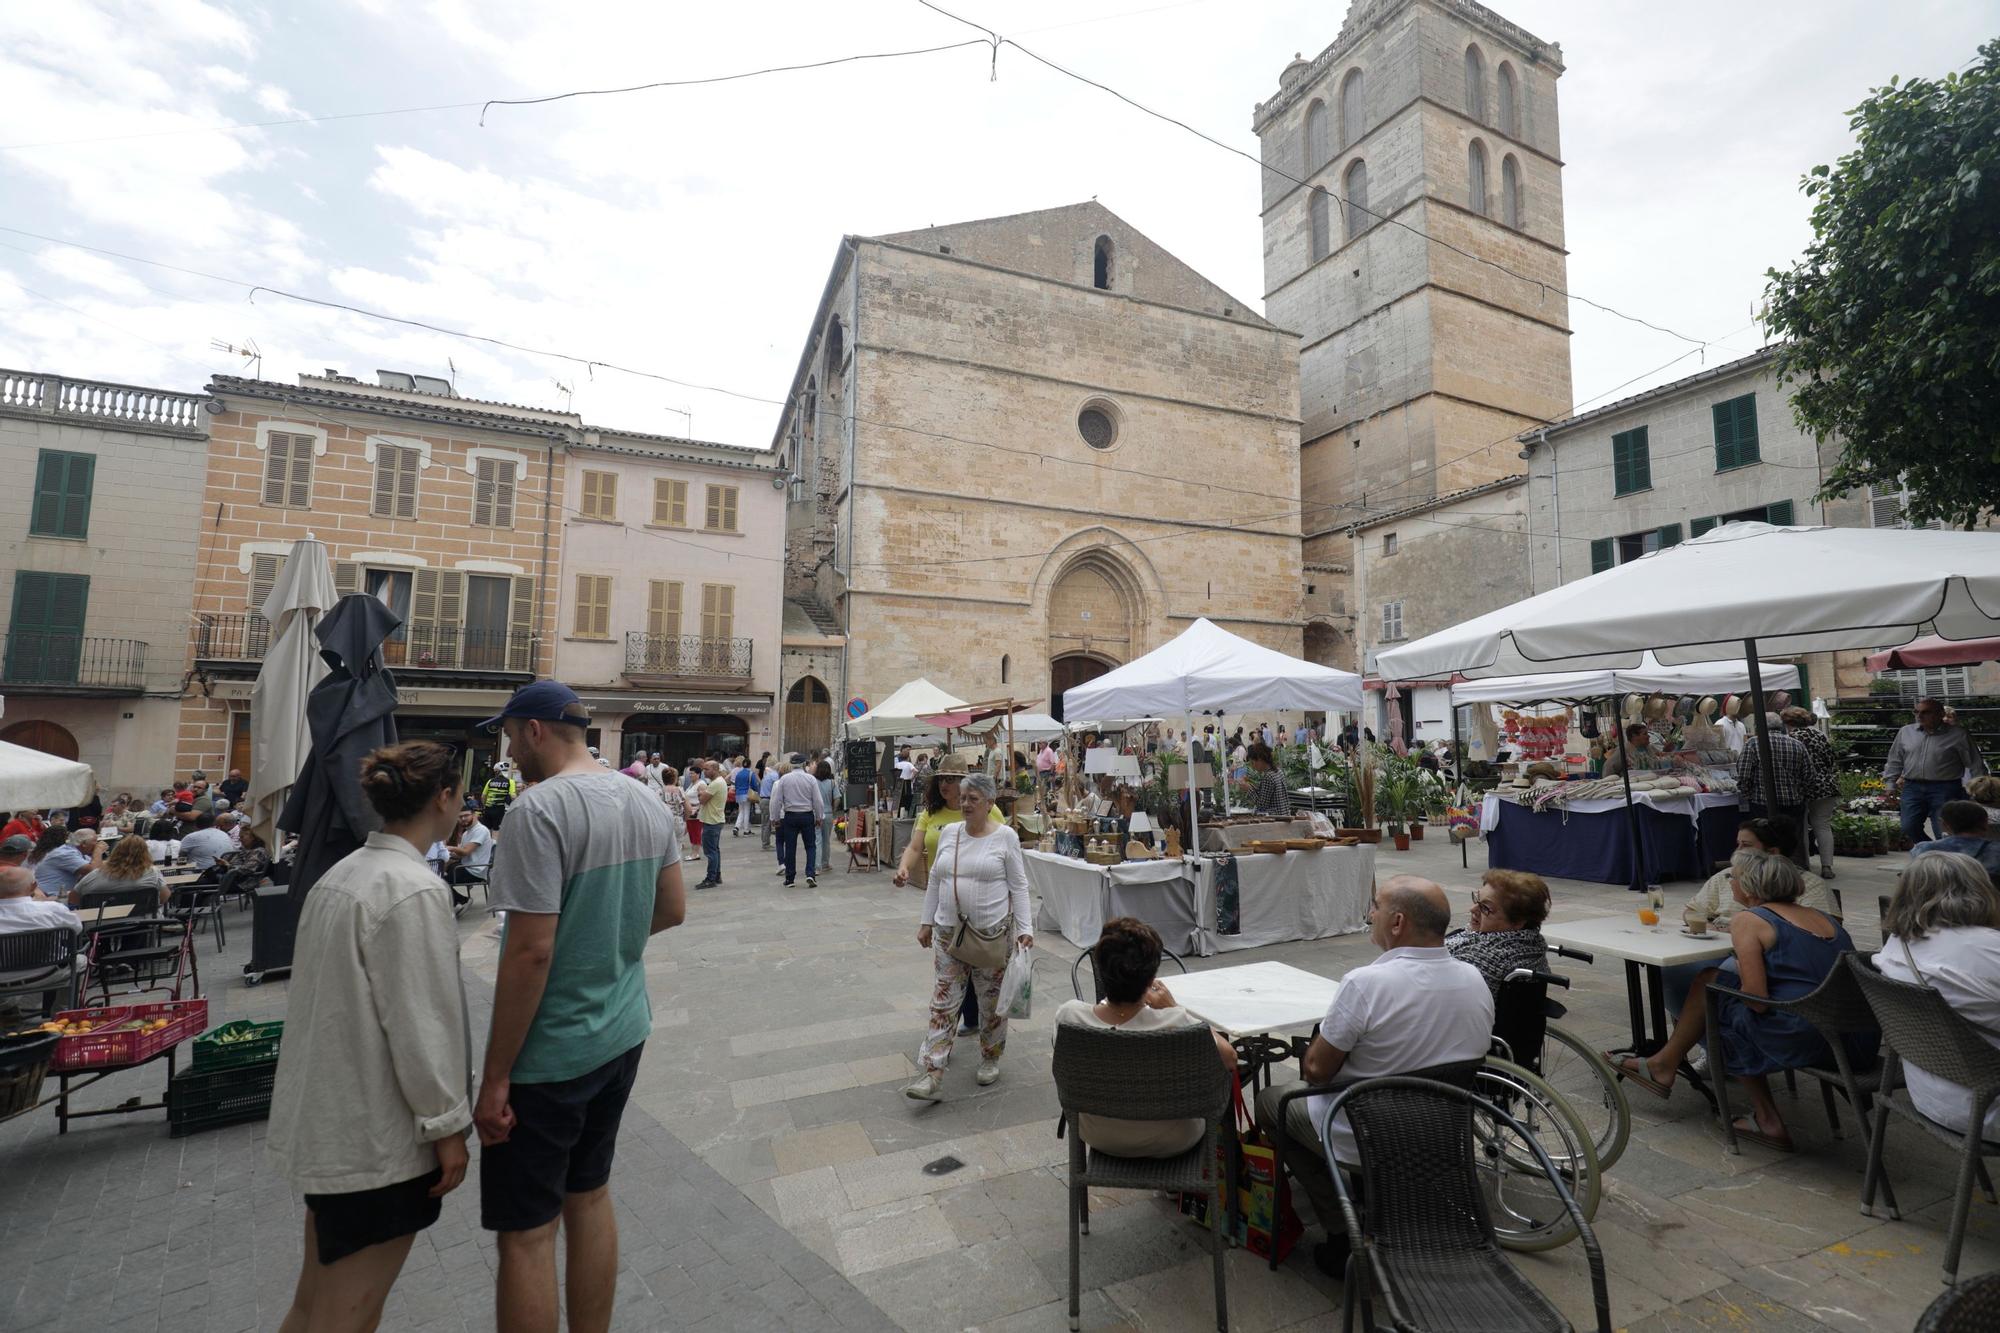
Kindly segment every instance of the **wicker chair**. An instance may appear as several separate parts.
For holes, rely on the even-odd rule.
[[[1088,1190],[1096,1188],[1197,1192],[1209,1195],[1217,1328],[1225,1333],[1228,1326],[1224,1263],[1228,1202],[1236,1197],[1235,1155],[1219,1151],[1232,1111],[1232,1084],[1218,1057],[1212,1033],[1205,1026],[1154,1032],[1104,1031],[1067,1023],[1057,1025],[1052,1070],[1065,1126],[1081,1113],[1141,1121],[1200,1119],[1209,1126],[1200,1143],[1178,1157],[1163,1159],[1119,1158],[1087,1148],[1078,1134],[1070,1132],[1069,1324],[1076,1331],[1080,1323],[1081,1238],[1089,1232]]]
[[[1956,1285],[1939,1296],[1924,1312],[1912,1333],[1989,1333],[2000,1326],[2000,1272],[1983,1275]]]
[[[1573,1218],[1586,1251],[1599,1333],[1612,1330],[1603,1254],[1595,1236],[1540,1145],[1505,1112],[1464,1089],[1432,1080],[1400,1076],[1363,1080],[1341,1088],[1321,1120],[1322,1145],[1332,1154],[1327,1135],[1335,1115],[1345,1113],[1357,1147],[1368,1222],[1363,1226],[1342,1171],[1331,1173],[1352,1248],[1344,1281],[1343,1330],[1351,1333],[1358,1307],[1365,1327],[1373,1328],[1373,1304],[1379,1300],[1396,1330],[1545,1330],[1568,1333],[1572,1326],[1554,1305],[1512,1265],[1497,1243],[1473,1158],[1473,1112],[1492,1115],[1533,1148],[1542,1171]]]
[[[77,948],[78,932],[68,925],[42,929],[0,933],[0,979],[0,988],[0,997],[19,995],[40,995],[45,1018],[59,1007],[74,1007],[79,989],[81,956]]]
[[[1080,1000],[1088,998],[1094,1002],[1104,1000],[1104,993],[1101,983],[1096,976],[1092,949],[1085,949],[1072,964],[1072,988],[1076,998]],[[1181,974],[1186,974],[1188,970],[1183,960],[1171,951],[1163,948],[1161,954],[1163,965],[1168,962]],[[1081,974],[1087,963],[1090,967],[1093,980],[1093,993],[1087,998],[1081,987]]]
[[[1932,988],[1885,978],[1868,959],[1849,954],[1848,965],[1879,1022],[1886,1041],[1881,1093],[1874,1099],[1875,1118],[1862,1197],[1862,1212],[1872,1216],[1873,1198],[1879,1182],[1893,1217],[1897,1215],[1883,1160],[1888,1116],[1891,1110],[1962,1153],[1943,1270],[1946,1283],[1955,1283],[1975,1178],[1989,1203],[1997,1201],[1981,1157],[2000,1154],[2000,1149],[1976,1133],[2000,1092],[2000,1053]],[[1925,1071],[1969,1090],[1968,1122],[1976,1131],[1962,1134],[1940,1124],[1893,1095],[1902,1088],[1901,1063],[1907,1059]]]
[[[1882,1066],[1879,1060],[1871,1067],[1857,1072],[1851,1061],[1844,1038],[1849,1035],[1879,1035],[1880,1029],[1866,999],[1847,968],[1838,964],[1813,992],[1793,1000],[1781,1001],[1755,997],[1712,980],[1708,986],[1706,1046],[1710,1070],[1726,1071],[1725,1052],[1721,1038],[1716,997],[1725,996],[1758,1003],[1773,1011],[1787,1011],[1800,1015],[1825,1038],[1835,1060],[1835,1069],[1802,1065],[1786,1074],[1803,1073],[1818,1081],[1833,1137],[1843,1138],[1834,1092],[1839,1091],[1856,1111],[1866,1137],[1871,1104],[1881,1085]],[[1740,1154],[1729,1097],[1729,1079],[1719,1075],[1710,1079],[1728,1150]]]

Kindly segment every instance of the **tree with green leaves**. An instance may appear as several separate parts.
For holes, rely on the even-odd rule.
[[[1819,441],[1839,440],[1841,452],[1817,499],[1829,499],[1870,486],[1879,493],[1909,490],[1909,520],[1971,526],[2000,504],[2000,39],[1983,45],[1973,66],[1938,80],[1890,81],[1850,113],[1857,146],[1834,166],[1817,165],[1803,180],[1815,236],[1801,260],[1788,271],[1771,270],[1764,323],[1780,344],[1775,364],[1781,383],[1791,385],[1795,420]]]

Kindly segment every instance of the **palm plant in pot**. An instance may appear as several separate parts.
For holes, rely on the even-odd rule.
[[[1377,808],[1398,851],[1408,851],[1410,846],[1409,819],[1416,792],[1415,766],[1405,760],[1390,758],[1385,762],[1376,790]]]

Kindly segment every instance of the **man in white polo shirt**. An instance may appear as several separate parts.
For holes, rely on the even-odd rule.
[[[1314,1085],[1338,1085],[1481,1058],[1488,1051],[1494,1020],[1494,997],[1476,967],[1452,958],[1442,945],[1451,913],[1441,886],[1414,876],[1398,874],[1377,889],[1371,902],[1370,937],[1383,954],[1374,962],[1347,973],[1303,1061],[1306,1079]],[[1317,1130],[1332,1095],[1297,1098],[1284,1106],[1281,1126],[1279,1098],[1292,1088],[1281,1085],[1265,1088],[1257,1098],[1256,1117],[1267,1133],[1284,1133],[1287,1165],[1312,1202],[1330,1242],[1315,1249],[1315,1262],[1337,1278],[1344,1273],[1348,1244]],[[1331,1129],[1336,1159],[1352,1168],[1359,1160],[1350,1131],[1342,1118]]]

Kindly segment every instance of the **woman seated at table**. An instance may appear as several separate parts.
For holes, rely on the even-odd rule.
[[[1516,969],[1545,970],[1547,946],[1540,929],[1551,908],[1551,894],[1543,878],[1516,870],[1489,869],[1482,874],[1480,888],[1474,891],[1467,926],[1446,934],[1443,945],[1452,957],[1476,966],[1497,998],[1500,984]]]
[[[1982,864],[1965,853],[1928,853],[1913,859],[1902,872],[1896,893],[1882,919],[1883,947],[1873,960],[1884,977],[1933,989],[1993,1045],[2000,1048],[2000,898]],[[1923,1115],[1962,1134],[1969,1128],[1971,1092],[1923,1069],[1905,1059],[1903,1068],[1911,1101]],[[2000,1102],[1990,1107],[1984,1123],[1984,1138],[2000,1141]]]
[[[161,873],[154,865],[145,840],[135,837],[121,837],[116,841],[101,867],[83,876],[69,896],[71,906],[79,906],[85,896],[138,888],[149,888],[156,891],[163,905],[170,895]]]
[[[1065,1002],[1057,1011],[1056,1022],[1103,1030],[1146,1032],[1202,1027],[1201,1021],[1180,1007],[1156,976],[1163,952],[1160,937],[1151,926],[1128,916],[1106,921],[1092,952],[1092,965],[1106,998],[1093,1004],[1080,998]],[[1092,1149],[1119,1157],[1170,1158],[1186,1152],[1201,1141],[1206,1126],[1199,1118],[1180,1121],[1136,1121],[1093,1115],[1078,1115],[1076,1132]],[[1236,1068],[1236,1053],[1224,1035],[1212,1034],[1224,1069]]]
[[[1841,924],[1825,913],[1802,905],[1803,875],[1794,863],[1777,852],[1741,850],[1732,859],[1729,873],[1734,900],[1741,908],[1728,923],[1734,956],[1700,972],[1665,1046],[1648,1058],[1610,1053],[1606,1056],[1626,1079],[1662,1098],[1667,1097],[1684,1058],[1705,1039],[1710,979],[1748,994],[1788,1002],[1814,991],[1854,945]],[[1768,1086],[1767,1075],[1784,1069],[1833,1065],[1832,1052],[1818,1030],[1799,1014],[1722,996],[1718,1018],[1727,1073],[1743,1082],[1754,1110],[1734,1124],[1737,1136],[1786,1152],[1793,1146]],[[1872,1042],[1854,1039],[1850,1052],[1860,1064],[1872,1063]]]
[[[1730,889],[1731,870],[1725,868],[1711,876],[1682,909],[1682,921],[1691,928],[1697,920],[1708,921],[1708,931],[1719,936],[1727,933],[1737,906]],[[1737,849],[1772,853],[1789,858],[1796,845],[1798,833],[1793,825],[1760,817],[1742,821],[1736,835]],[[1662,968],[1664,1002],[1670,1015],[1679,1013],[1697,976],[1709,965],[1702,963],[1685,963]],[[1831,891],[1819,876],[1801,868],[1802,890],[1798,905],[1816,910],[1839,922],[1842,916]],[[1698,1071],[1703,1068],[1704,1053],[1698,1046],[1692,1060]]]
[[[269,875],[272,860],[268,846],[252,827],[245,823],[240,828],[240,848],[218,858],[225,870],[225,880],[233,874],[236,887],[254,887]]]

